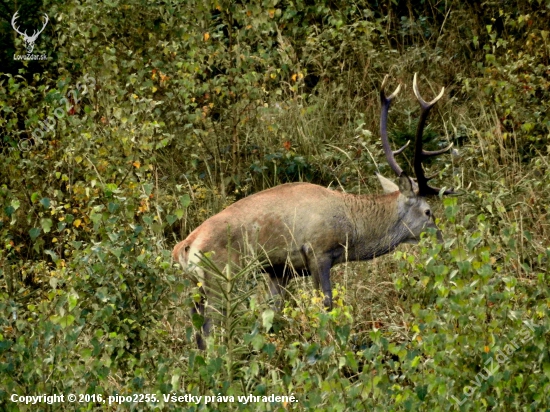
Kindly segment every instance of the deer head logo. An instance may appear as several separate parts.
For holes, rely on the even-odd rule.
[[[38,31],[35,30],[31,36],[27,35],[27,32],[22,33],[16,25],[16,21],[18,17],[18,10],[13,16],[11,23],[13,28],[16,32],[24,37],[24,41],[26,45],[27,53],[32,54],[35,42],[40,34],[42,33],[46,26],[49,20],[47,14],[44,14],[45,21],[42,28]]]

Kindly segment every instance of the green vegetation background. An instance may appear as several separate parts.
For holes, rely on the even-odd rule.
[[[85,1],[1,2],[0,146],[0,409],[11,411],[62,410],[298,410],[332,411],[445,410],[550,410],[550,376],[549,329],[550,79],[549,0],[483,2],[469,1],[264,0],[260,1]],[[241,197],[284,182],[305,180],[358,193],[376,193],[375,170],[391,177],[378,140],[378,89],[385,73],[405,86],[390,113],[391,140],[396,148],[410,138],[419,112],[410,87],[413,73],[419,72],[421,91],[428,100],[444,85],[446,93],[432,114],[426,136],[428,149],[454,142],[457,151],[433,161],[427,168],[438,173],[435,184],[461,189],[462,196],[432,201],[446,240],[441,246],[429,238],[372,262],[342,265],[333,269],[337,308],[325,313],[307,278],[291,286],[292,301],[275,317],[264,298],[264,283],[249,269],[227,283],[233,291],[226,300],[236,311],[220,320],[206,352],[196,351],[192,334],[202,320],[188,316],[198,288],[171,262],[170,249],[205,219]],[[101,403],[26,406],[9,401],[11,394],[32,395],[56,393],[123,394],[154,393],[161,402],[114,406]],[[163,403],[162,393],[234,396],[252,394],[296,395],[297,403]],[[34,53],[47,55],[47,61],[14,61],[13,54],[25,54],[23,39],[11,29],[10,19],[19,8],[19,27],[30,32],[40,26],[44,11],[51,20],[36,42]],[[411,151],[399,160],[410,170]]]

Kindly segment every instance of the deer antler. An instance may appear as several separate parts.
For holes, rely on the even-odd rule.
[[[23,33],[19,31],[18,27],[16,27],[16,21],[18,17],[18,11],[15,11],[17,12],[13,15],[11,23],[12,23],[12,26],[17,33],[25,37],[27,37],[26,31]]]
[[[419,190],[418,195],[423,196],[438,195],[441,189],[429,186],[428,181],[433,177],[426,177],[422,166],[422,162],[424,159],[442,154],[452,149],[453,143],[442,149],[434,151],[425,151],[422,147],[423,144],[422,139],[423,132],[427,118],[431,109],[440,99],[443,96],[445,88],[442,88],[440,93],[431,102],[426,102],[421,96],[418,90],[417,79],[417,75],[415,72],[413,80],[413,90],[415,95],[421,106],[421,112],[416,133],[415,142],[415,148],[413,164]],[[444,191],[443,194],[455,194],[454,190],[450,189]]]
[[[417,74],[415,73],[413,80],[413,90],[415,95],[421,106],[421,113],[416,133],[415,142],[415,148],[413,164],[416,180],[414,183],[414,189],[419,196],[430,196],[439,194],[440,189],[428,185],[428,181],[433,177],[426,177],[422,166],[422,161],[426,158],[439,155],[448,151],[452,148],[453,143],[443,149],[432,151],[423,150],[422,136],[426,121],[430,110],[444,94],[444,87],[441,91],[432,101],[427,102],[420,96],[417,83]],[[389,141],[387,131],[387,122],[388,112],[392,101],[400,90],[400,84],[390,96],[386,96],[384,89],[389,76],[386,75],[381,85],[380,94],[381,106],[380,133],[383,147],[387,161],[394,172],[399,176],[404,172],[395,159],[395,155],[399,154],[409,145],[410,140],[402,147],[396,151],[392,151]],[[444,191],[443,194],[455,194],[454,190],[450,189]]]
[[[12,26],[17,33],[25,37],[27,41],[32,42],[36,40],[41,33],[42,33],[46,26],[49,21],[47,14],[44,14],[45,21],[44,22],[43,26],[37,33],[36,29],[30,37],[29,35],[28,37],[26,29],[24,33],[22,33],[16,25],[16,21],[19,16],[18,15],[18,11],[16,11],[12,18]]]
[[[38,37],[44,30],[46,26],[49,21],[47,14],[44,14],[44,16],[45,20],[42,28],[37,33],[36,30],[30,38],[33,41],[35,41]]]
[[[409,141],[402,147],[396,151],[392,151],[388,138],[387,131],[387,119],[390,106],[392,101],[400,91],[401,86],[400,83],[390,96],[386,96],[384,89],[389,76],[386,74],[382,83],[380,91],[381,108],[380,131],[381,140],[387,161],[394,172],[400,177],[403,171],[396,161],[394,156],[400,153],[409,145],[410,141]]]

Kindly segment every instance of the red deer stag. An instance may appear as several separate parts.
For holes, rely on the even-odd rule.
[[[330,267],[345,261],[365,261],[388,253],[402,243],[417,243],[422,232],[429,228],[436,230],[438,239],[442,242],[442,235],[437,227],[425,197],[438,194],[440,189],[429,186],[422,165],[423,159],[447,152],[453,144],[439,151],[426,151],[422,149],[423,130],[430,110],[443,95],[444,89],[430,102],[424,101],[418,92],[416,73],[413,80],[413,89],[422,109],[415,138],[414,167],[416,181],[405,175],[393,156],[400,153],[407,145],[395,152],[391,150],[387,133],[387,117],[391,102],[399,92],[400,84],[388,98],[383,90],[389,76],[384,77],[380,92],[381,106],[380,134],[387,161],[399,178],[398,185],[378,174],[385,195],[356,195],[343,193],[310,183],[292,183],[280,185],[249,196],[236,202],[203,223],[184,240],[174,247],[173,257],[187,272],[192,272],[202,284],[202,292],[206,298],[210,289],[218,287],[212,276],[200,265],[202,253],[213,252],[211,259],[221,270],[233,270],[241,264],[244,251],[261,252],[266,262],[263,269],[269,276],[269,289],[274,298],[282,295],[289,280],[296,275],[311,275],[315,286],[323,290],[325,307],[332,308],[332,294],[330,276]],[[205,314],[205,301],[196,305],[195,313]],[[205,343],[200,331],[196,337],[199,348],[204,349]],[[209,334],[210,323],[206,315],[203,327],[203,334]],[[444,194],[454,193],[448,189]]]

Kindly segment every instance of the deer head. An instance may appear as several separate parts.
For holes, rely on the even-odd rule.
[[[27,51],[28,54],[32,54],[35,42],[38,37],[44,30],[49,20],[47,14],[44,14],[45,21],[42,28],[38,31],[35,30],[31,36],[27,35],[26,30],[23,34],[16,25],[16,21],[18,17],[18,10],[13,16],[11,23],[14,30],[19,34],[23,36]]]

